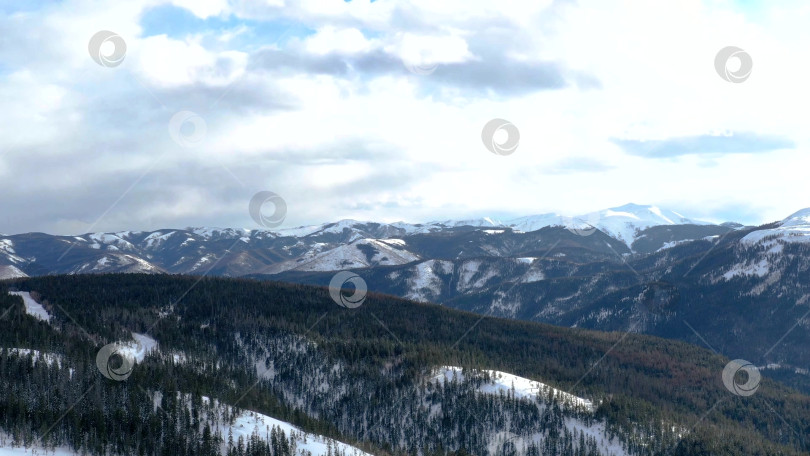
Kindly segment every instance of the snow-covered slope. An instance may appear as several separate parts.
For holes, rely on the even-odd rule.
[[[506,227],[523,232],[535,231],[545,227],[554,226],[585,228],[592,226],[630,246],[636,238],[639,231],[655,226],[688,224],[705,225],[709,223],[688,218],[676,212],[650,205],[638,205],[633,203],[584,214],[570,216],[553,213],[549,213],[522,217],[503,222],[488,218],[470,220],[435,222],[426,225],[433,227],[448,227],[469,226],[490,228],[495,227]]]
[[[510,227],[518,231],[527,232],[535,231],[548,226],[566,226],[566,217],[553,213],[548,213],[546,214],[542,214],[522,217],[510,220],[507,224]]]
[[[742,239],[742,244],[747,245],[756,244],[768,238],[779,240],[786,242],[810,242],[810,208],[805,208],[791,215],[780,222],[778,227],[770,229],[757,230],[750,233]]]
[[[464,372],[462,368],[453,366],[442,366],[434,370],[432,381],[446,383],[455,381],[462,382],[467,374],[476,379],[489,377],[489,381],[484,382],[478,389],[481,394],[496,395],[513,395],[515,399],[525,399],[533,401],[539,408],[548,407],[546,400],[551,395],[564,408],[588,415],[594,413],[594,405],[591,401],[557,389],[543,383],[504,372],[491,370]],[[597,443],[600,454],[615,456],[627,455],[628,453],[618,438],[608,438],[604,422],[593,419],[581,419],[578,415],[564,418],[564,426],[575,435],[579,433],[594,439]],[[512,441],[516,448],[521,448],[530,443],[541,444],[544,438],[541,434],[519,435],[508,432],[500,432],[492,441]],[[496,445],[491,445],[489,454],[495,454]]]
[[[485,217],[477,219],[457,220],[450,220],[429,222],[426,225],[437,227],[456,227],[467,226],[488,228],[505,226],[504,223],[489,217]]]
[[[50,322],[50,316],[46,309],[39,303],[37,302],[31,297],[29,292],[9,292],[10,295],[14,295],[22,297],[24,303],[25,309],[27,314],[31,315],[38,319],[46,322]]]
[[[558,398],[562,405],[591,412],[595,411],[593,401],[573,395],[543,383],[504,372],[492,370],[476,371],[476,375],[483,373],[491,378],[490,382],[482,385],[479,391],[486,394],[513,393],[516,398],[534,399],[539,393],[544,397],[551,394]],[[442,366],[436,369],[432,379],[447,382],[455,379],[460,382],[465,376],[462,368],[454,366]]]
[[[232,424],[223,423],[218,425],[217,429],[226,440],[230,432],[236,442],[240,436],[247,442],[254,433],[264,439],[274,427],[280,429],[288,440],[292,436],[295,443],[296,455],[326,456],[338,454],[348,456],[372,456],[355,447],[320,435],[307,433],[299,428],[287,422],[279,420],[263,414],[251,411],[244,411],[237,416]],[[231,406],[222,406],[215,400],[214,406],[227,410],[228,416],[233,412]],[[210,400],[203,396],[203,402],[209,404]]]
[[[156,340],[147,335],[135,333],[133,331],[132,336],[134,340],[123,344],[123,347],[116,352],[123,356],[125,356],[137,362],[142,362],[148,353],[158,349],[158,344]]]
[[[409,291],[405,296],[406,298],[423,302],[429,302],[439,296],[443,281],[439,276],[452,273],[454,267],[452,262],[440,260],[428,260],[414,265],[411,269],[411,276],[407,281]]]
[[[388,237],[398,235],[411,234],[420,231],[422,225],[414,225],[403,223],[390,224],[366,221],[360,221],[349,219],[338,220],[340,221],[316,225],[300,226],[276,231],[276,235],[281,236],[300,237],[321,237],[321,236],[350,234],[349,242],[362,238],[369,237]]]
[[[665,225],[681,225],[685,224],[706,225],[710,223],[687,218],[676,212],[649,205],[626,204],[622,206],[607,209],[574,217],[574,219],[582,221],[597,228],[606,234],[625,243],[628,247],[632,245],[640,231],[651,227]]]
[[[0,265],[0,280],[6,279],[17,278],[22,278],[29,276],[15,266],[11,265]]]
[[[80,454],[66,448],[57,448],[53,450],[47,450],[40,447],[24,448],[26,447],[11,447],[12,438],[9,436],[0,436],[0,456],[74,456]]]
[[[360,239],[349,244],[341,245],[324,251],[320,250],[328,246],[324,244],[314,244],[312,249],[306,254],[296,259],[277,264],[268,269],[267,273],[276,273],[289,270],[302,271],[331,271],[372,266],[399,265],[419,260],[419,256],[407,250],[405,241],[398,239]]]
[[[4,256],[6,259],[12,263],[18,264],[26,261],[25,259],[17,255],[15,248],[14,242],[10,239],[0,239],[0,255]]]
[[[263,230],[254,230],[238,228],[225,228],[203,227],[193,227],[186,230],[201,237],[206,240],[210,239],[223,238],[249,237],[258,235],[265,236],[275,236],[275,234],[269,231]],[[175,233],[173,231],[166,234],[164,232],[163,236],[168,237]]]
[[[287,439],[295,441],[295,450],[293,454],[297,456],[372,456],[353,446],[324,436],[306,432],[291,423],[249,410],[236,410],[231,406],[204,396],[201,399],[205,407],[201,412],[203,420],[214,421],[213,431],[218,432],[223,439],[223,455],[226,448],[228,436],[232,435],[235,443],[241,436],[246,443],[254,434],[260,439],[269,441],[270,431],[274,428],[281,431]],[[125,348],[115,352],[141,362],[149,351],[157,349],[157,342],[150,337],[142,334],[132,333],[134,340],[124,344]],[[11,455],[43,455],[70,456],[77,454],[66,449],[57,448],[55,452],[37,447],[24,448],[11,446],[11,438],[0,434],[0,456]],[[44,362],[50,365],[56,364],[60,369],[64,368],[73,369],[65,365],[62,355],[21,348],[0,348],[0,355],[8,355],[24,357],[30,357],[34,363]],[[157,407],[160,403],[160,393],[153,393],[153,401]],[[189,403],[191,397],[187,394],[176,393]],[[232,422],[222,418],[236,415]]]
[[[804,208],[789,216],[783,220],[781,226],[784,227],[802,227],[810,225],[810,208]]]
[[[154,273],[163,272],[160,268],[143,259],[136,255],[130,254],[111,253],[103,256],[93,262],[86,263],[76,268],[69,273],[76,274],[116,271],[114,272],[142,273]],[[100,244],[98,248],[102,248]]]

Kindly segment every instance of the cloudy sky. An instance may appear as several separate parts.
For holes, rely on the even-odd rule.
[[[222,0],[32,1],[0,0],[0,233],[38,231],[62,234],[117,230],[197,226],[257,227],[248,214],[249,199],[260,190],[282,195],[289,209],[282,228],[347,218],[394,222],[490,216],[500,219],[549,212],[576,214],[629,203],[654,204],[705,220],[756,223],[778,220],[810,203],[808,58],[810,5],[807,1],[397,0]],[[519,131],[519,146],[508,156],[488,151],[481,132],[491,119],[505,119]],[[718,74],[717,54],[731,45],[739,49],[722,63]],[[502,128],[495,133],[495,145],[517,139]]]

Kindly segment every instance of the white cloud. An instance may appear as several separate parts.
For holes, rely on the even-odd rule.
[[[231,83],[243,73],[247,62],[247,53],[235,51],[212,51],[202,46],[199,41],[182,41],[169,38],[165,35],[149,36],[139,41],[132,57],[137,60],[138,70],[150,83],[161,86],[178,86],[198,83],[221,86]]]
[[[348,54],[366,53],[377,47],[375,41],[366,39],[361,30],[354,28],[337,28],[333,26],[325,26],[316,31],[316,33],[306,38],[303,43],[305,51],[313,54],[322,55],[331,53]]]
[[[277,2],[171,1],[200,18],[233,17],[227,28],[180,33],[167,23],[166,33],[143,38],[139,21],[146,10],[169,0],[99,4],[86,0],[66,0],[37,12],[0,17],[9,45],[0,45],[0,151],[2,211],[21,215],[1,231],[53,230],[74,232],[83,222],[88,226],[135,183],[97,229],[136,229],[147,223],[249,225],[245,204],[254,191],[270,189],[289,198],[288,224],[314,223],[346,217],[414,221],[500,212],[520,215],[550,211],[580,213],[628,202],[666,204],[697,219],[729,207],[746,207],[763,215],[757,221],[775,220],[810,204],[804,199],[809,139],[804,108],[810,100],[806,85],[809,6],[791,1],[767,6],[753,15],[728,2],[688,0],[673,3],[630,1],[618,4],[593,0],[578,2],[423,0],[392,2],[313,0]],[[797,148],[769,153],[651,159],[628,155],[611,140],[615,138],[660,139],[711,134],[721,131],[746,132],[790,138]],[[201,113],[208,125],[208,139],[197,149],[182,150],[168,138],[167,121],[180,108]],[[725,82],[714,71],[716,51],[730,44],[744,48],[754,59],[753,75],[741,85]],[[88,38],[103,28],[124,36],[129,53],[121,67],[103,68],[89,58]],[[504,157],[488,153],[481,141],[481,127],[497,116],[518,126],[522,140],[515,154]],[[239,19],[296,25],[289,41],[274,45],[255,26]],[[410,74],[400,60],[439,65],[432,75]],[[256,49],[279,49],[278,61],[261,64]],[[294,36],[309,27],[312,35]]]
[[[465,39],[457,35],[435,36],[427,36],[410,33],[405,33],[397,35],[393,44],[389,45],[387,49],[401,58],[405,62],[410,62],[418,64],[442,64],[463,62],[473,58]]]
[[[174,5],[188,10],[201,19],[205,19],[214,16],[218,16],[229,11],[228,0],[171,0]]]

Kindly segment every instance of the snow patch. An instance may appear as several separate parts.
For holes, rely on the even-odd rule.
[[[321,251],[328,245],[320,243],[314,244],[306,254],[296,259],[273,265],[267,269],[267,273],[274,274],[290,270],[303,271],[334,271],[382,265],[400,265],[419,260],[419,256],[405,249],[405,242],[399,239],[387,239],[383,240],[364,238],[325,251]],[[370,256],[366,252],[373,252]]]
[[[10,295],[14,295],[22,297],[25,307],[26,313],[33,316],[38,319],[46,322],[50,322],[50,315],[42,305],[38,303],[31,297],[29,292],[17,291],[19,292],[9,292]]]
[[[8,355],[15,355],[21,357],[26,357],[31,356],[32,360],[34,364],[38,363],[40,360],[49,365],[56,363],[57,367],[61,368],[63,360],[62,356],[54,353],[44,353],[38,350],[23,348],[0,348],[0,352],[4,352]]]
[[[429,301],[440,294],[443,281],[436,273],[448,274],[453,271],[453,265],[450,261],[434,260],[429,260],[416,265],[411,269],[412,275],[408,280],[409,291],[405,296],[406,298],[418,301],[425,302]]]
[[[500,371],[486,370],[480,372],[489,374],[491,381],[481,386],[479,391],[485,394],[498,394],[502,392],[505,394],[513,391],[516,398],[536,399],[538,392],[545,397],[550,393],[558,397],[561,403],[567,406],[590,412],[595,411],[594,402],[555,388],[543,383]],[[460,381],[464,379],[463,368],[454,366],[442,366],[435,370],[431,380],[447,382],[455,378]]]
[[[23,447],[11,447],[12,437],[3,434],[0,439],[5,441],[7,446],[0,447],[0,456],[75,456],[80,454],[65,448],[60,447],[50,451],[40,447],[31,447],[27,448]]]
[[[28,277],[28,275],[24,272],[15,266],[11,265],[0,265],[0,280],[7,279]]]
[[[156,340],[146,335],[135,333],[133,331],[132,336],[134,340],[123,344],[117,352],[121,355],[134,360],[141,363],[147,354],[157,349],[158,345]]]
[[[545,280],[545,275],[541,270],[530,268],[520,279],[520,283],[531,283],[540,281]]]
[[[285,437],[289,439],[291,434],[295,436],[296,454],[307,454],[300,452],[307,451],[313,456],[326,456],[331,446],[332,455],[335,451],[344,452],[349,456],[372,456],[355,447],[320,435],[307,433],[290,423],[282,421],[260,413],[249,411],[243,411],[234,421],[233,425],[223,424],[219,425],[217,430],[226,438],[231,431],[235,442],[241,435],[246,442],[255,431],[261,439],[267,435],[274,426],[280,428],[284,433]],[[204,397],[203,401],[207,403],[209,399]]]
[[[769,270],[769,264],[767,259],[763,259],[756,263],[751,263],[747,264],[743,263],[739,263],[735,265],[723,275],[724,280],[729,280],[737,276],[753,276],[762,277],[768,274]]]

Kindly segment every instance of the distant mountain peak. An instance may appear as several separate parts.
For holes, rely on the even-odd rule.
[[[642,209],[647,209],[652,208],[657,206],[647,205],[642,205],[635,203],[630,202],[632,203],[627,203],[621,206],[615,207],[610,209],[619,210],[628,210],[630,211]]]
[[[622,206],[607,209],[601,212],[611,211],[615,215],[627,215],[642,219],[654,220],[656,219],[664,224],[681,224],[688,223],[701,224],[704,222],[695,222],[677,212],[671,210],[663,209],[658,206],[652,205],[641,205],[633,203],[629,203]]]

